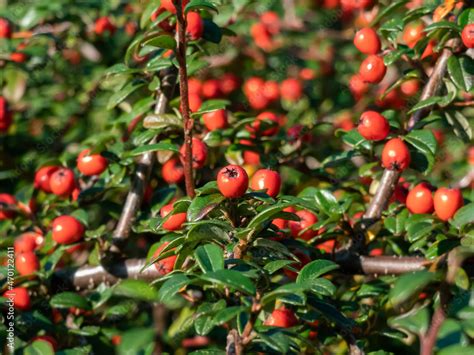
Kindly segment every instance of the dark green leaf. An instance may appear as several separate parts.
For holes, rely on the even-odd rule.
[[[458,57],[454,56],[450,56],[448,60],[447,69],[448,67],[448,72],[454,84],[460,89],[465,91],[469,91],[472,86],[472,77],[474,73],[467,72],[466,61],[471,59],[463,58],[463,65]]]
[[[139,80],[135,80],[130,82],[121,89],[113,94],[110,98],[107,105],[107,110],[109,110],[113,108],[119,104],[124,100],[132,93],[138,89],[146,85],[146,82]]]
[[[473,138],[472,129],[468,120],[461,112],[455,110],[455,113],[445,112],[445,116],[447,121],[452,128],[455,134],[461,139],[468,144]]]
[[[26,346],[23,350],[23,355],[54,355],[55,353],[53,348],[50,342],[42,340],[37,340]]]
[[[170,299],[182,288],[190,283],[191,281],[186,275],[182,274],[177,274],[172,276],[167,280],[163,284],[160,288],[158,294],[158,298],[160,302],[164,302]]]
[[[201,269],[204,273],[224,269],[224,261],[223,250],[218,246],[214,244],[208,244],[198,247],[194,252],[196,260]]]
[[[410,298],[414,295],[420,292],[430,283],[436,279],[436,274],[423,270],[400,276],[395,283],[389,294],[389,300],[391,304],[395,307],[399,306]]]
[[[187,219],[189,222],[201,220],[203,218],[223,201],[224,201],[225,197],[219,193],[215,193],[217,194],[203,195],[195,197],[188,209],[187,214]]]
[[[150,144],[138,147],[128,153],[128,156],[138,156],[148,152],[161,151],[172,151],[177,153],[179,151],[178,147],[174,144],[170,143],[166,143],[160,142],[162,143]]]
[[[431,130],[412,130],[409,134],[405,136],[405,140],[414,147],[420,152],[424,155],[428,162],[428,166],[424,173],[426,174],[430,172],[434,164],[437,147],[437,142]]]
[[[149,283],[141,280],[128,279],[122,281],[116,286],[114,290],[114,294],[122,296],[136,299],[140,299],[146,301],[155,301],[158,297],[158,293],[154,287],[149,285]]]
[[[218,270],[220,271],[211,272],[201,275],[200,278],[206,281],[220,285],[224,286],[253,295],[256,291],[255,287],[252,281],[241,273],[237,271],[231,270]]]
[[[176,42],[174,38],[170,35],[166,34],[161,34],[157,36],[150,39],[148,39],[142,43],[142,46],[150,46],[167,49],[172,49],[176,48]]]
[[[322,275],[340,267],[333,262],[328,260],[314,260],[303,267],[299,273],[296,282],[303,285],[308,285],[306,286],[311,287],[311,283]]]
[[[459,229],[466,225],[474,223],[474,203],[469,203],[468,205],[464,206],[458,210],[451,221],[451,224],[455,226],[455,227]]]
[[[200,9],[204,9],[213,11],[218,12],[218,10],[215,4],[210,1],[204,0],[192,0],[186,5],[185,9],[185,13],[191,11]]]
[[[51,306],[57,308],[66,308],[75,307],[84,310],[90,310],[91,308],[90,304],[87,299],[80,295],[76,293],[72,292],[64,292],[55,295],[51,298],[50,303]]]

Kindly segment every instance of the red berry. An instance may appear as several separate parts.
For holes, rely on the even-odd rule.
[[[368,92],[369,88],[368,84],[366,83],[360,74],[357,74],[352,76],[349,82],[349,88],[355,100],[359,100],[362,96]]]
[[[205,164],[207,157],[207,146],[200,139],[193,137],[192,140],[192,154],[193,168],[198,169],[202,168]],[[185,146],[184,143],[180,149],[180,158],[183,165],[184,165],[185,151]]]
[[[44,335],[42,336],[37,336],[32,339],[32,342],[39,341],[43,341],[48,343],[53,351],[57,351],[58,349],[58,343],[54,337],[48,335]]]
[[[12,122],[12,114],[8,108],[8,104],[6,100],[3,96],[0,96],[0,132],[7,132]]]
[[[422,182],[409,191],[406,201],[406,205],[409,211],[414,214],[428,214],[433,213],[434,205],[431,188],[427,183]]]
[[[285,80],[280,84],[280,92],[283,99],[290,101],[298,101],[302,96],[303,92],[303,88],[301,82],[298,80],[293,78],[289,78]]]
[[[28,310],[31,308],[31,302],[30,297],[26,288],[22,287],[11,288],[13,289],[6,291],[3,295],[3,297],[7,298],[13,301],[14,307],[18,309],[23,311]]]
[[[225,73],[219,81],[219,87],[221,92],[226,95],[231,93],[238,89],[240,82],[239,84],[239,79],[235,74],[231,73]]]
[[[263,79],[256,77],[251,77],[245,82],[243,86],[243,90],[249,102],[251,107],[257,110],[263,109],[269,104],[269,100],[265,97],[264,92],[264,88],[265,82]]]
[[[195,94],[190,94],[189,97],[189,108],[192,113],[199,111],[200,108],[202,104],[202,101],[199,95]]]
[[[362,10],[367,8],[373,5],[373,0],[341,0],[341,4],[344,8],[354,10]]]
[[[378,141],[385,139],[389,135],[390,128],[389,124],[386,118],[377,112],[373,111],[365,111],[361,116],[359,121],[358,130],[361,135],[367,140]]]
[[[363,28],[356,33],[354,39],[354,44],[359,51],[363,53],[368,55],[372,55],[376,54],[380,51],[381,47],[381,43],[379,38],[375,30],[371,28]]]
[[[47,166],[41,168],[36,172],[34,180],[34,186],[36,189],[40,189],[46,193],[50,193],[51,191],[50,184],[50,180],[53,173],[57,171],[60,168],[56,166]]]
[[[272,36],[267,27],[262,23],[255,23],[251,28],[250,32],[253,39],[256,45],[263,50],[269,52],[274,49],[274,44]]]
[[[10,60],[16,63],[23,63],[27,60],[27,56],[25,53],[21,52],[15,52],[10,54]]]
[[[243,153],[243,159],[245,164],[254,165],[260,165],[260,157],[259,153],[253,150],[244,150]],[[253,146],[253,143],[249,140],[240,140],[240,144],[247,146]]]
[[[318,234],[319,232],[311,229],[306,229],[319,221],[316,215],[309,211],[302,210],[295,213],[300,219],[300,221],[289,221],[289,226],[291,234],[294,238],[300,238],[306,240],[310,240]],[[301,233],[303,230],[307,230],[305,232]]]
[[[187,221],[187,214],[184,212],[180,213],[177,213],[170,216],[162,225],[163,229],[170,231],[174,231],[179,230],[181,229],[183,224]],[[169,203],[171,204],[166,205],[161,208],[160,213],[161,217],[164,218],[168,216],[173,210],[173,203]]]
[[[175,158],[170,158],[164,165],[163,163],[162,172],[162,176],[165,181],[169,184],[174,184],[178,183],[182,181],[184,177],[184,169],[179,159]]]
[[[197,95],[199,96],[201,95],[202,85],[201,81],[199,79],[195,78],[189,78],[188,81],[188,90],[189,94]]]
[[[20,275],[29,275],[39,270],[39,262],[37,257],[34,252],[29,251],[31,252],[20,253],[19,255],[16,255],[15,261],[15,265],[16,269]]]
[[[262,24],[264,24],[268,31],[272,34],[278,34],[280,31],[281,26],[281,22],[279,17],[277,13],[272,11],[266,11],[261,15],[260,20]]]
[[[7,211],[7,209],[11,209],[15,207],[16,207],[17,202],[16,198],[12,195],[5,193],[0,193],[0,221],[13,218],[15,216],[15,212],[13,211]]]
[[[409,166],[411,159],[410,153],[405,143],[399,138],[393,138],[386,143],[383,149],[382,154],[382,164],[386,169],[403,171]]]
[[[96,20],[95,25],[95,33],[99,35],[101,35],[107,31],[111,34],[114,34],[116,30],[115,26],[107,16],[103,16]]]
[[[281,178],[278,172],[266,169],[259,170],[252,176],[250,185],[251,189],[256,190],[265,190],[268,195],[272,197],[276,197],[280,191],[281,183]]]
[[[226,110],[222,109],[214,111],[203,114],[203,120],[204,124],[209,131],[213,131],[218,129],[222,129],[226,127],[228,123]]]
[[[11,26],[8,20],[3,18],[0,18],[0,38],[7,39],[11,38],[12,33]]]
[[[451,189],[443,187],[437,190],[434,195],[434,200],[433,198],[435,212],[439,219],[443,221],[447,221],[454,216],[458,209],[462,207],[464,203],[462,195],[460,189]]]
[[[417,95],[419,92],[420,85],[418,79],[411,79],[406,81],[405,81],[401,84],[400,89],[400,90],[404,95],[409,97]]]
[[[220,170],[217,176],[217,183],[219,190],[225,197],[230,198],[238,198],[244,195],[248,187],[249,183],[249,179],[246,171],[242,167],[235,165],[228,165]]]
[[[359,73],[362,79],[366,82],[374,84],[382,81],[386,73],[387,69],[382,58],[376,55],[370,55],[362,62],[359,69]]]
[[[275,101],[279,99],[280,97],[280,89],[278,83],[275,81],[266,81],[263,88],[263,95],[270,101]]]
[[[202,95],[206,98],[210,99],[219,97],[221,93],[220,92],[220,84],[218,80],[216,79],[211,79],[205,81],[202,86]]]
[[[461,37],[464,44],[467,48],[474,48],[474,23],[472,23],[465,26],[462,32]]]
[[[335,244],[335,240],[328,240],[318,244],[316,247],[320,250],[325,252],[326,253],[332,253],[334,249]]]
[[[278,131],[279,127],[279,118],[275,113],[271,112],[263,112],[257,116],[255,121],[251,125],[246,127],[248,131],[254,134],[259,134],[263,136],[271,136],[275,135]],[[261,126],[263,120],[266,126],[270,126],[270,127],[262,131]]]
[[[53,173],[50,178],[50,188],[52,193],[59,196],[68,196],[72,193],[76,186],[75,180],[74,173],[71,169],[65,168],[58,168],[58,170]]]
[[[187,23],[186,32],[188,33],[192,40],[197,40],[201,38],[204,30],[204,23],[201,17],[198,13],[194,12],[189,12],[186,16]]]
[[[284,229],[288,227],[289,221],[285,219],[279,218],[272,220],[272,223],[280,229]],[[294,213],[297,211],[292,207],[291,206],[284,209],[282,210],[285,212]]]
[[[122,340],[122,337],[120,335],[116,334],[111,337],[111,341],[113,345],[117,346],[121,344]]]
[[[44,242],[44,238],[41,234],[34,232],[27,232],[20,235],[15,239],[14,244],[14,249],[17,254],[28,252],[32,252]]]
[[[420,58],[422,60],[431,56],[433,56],[435,55],[434,50],[435,44],[436,46],[436,41],[434,40],[430,40],[427,45]]]
[[[84,149],[79,155],[77,159],[77,168],[82,174],[87,176],[98,175],[102,174],[107,168],[108,164],[107,159],[102,156],[103,155],[97,154],[90,154],[90,149]]]
[[[75,218],[71,216],[67,215],[57,217],[52,224],[52,236],[53,240],[59,244],[72,244],[77,242],[83,238],[84,232],[84,226]]]
[[[161,275],[165,275],[173,271],[177,258],[176,254],[171,256],[167,257],[160,260],[155,263],[155,267]],[[169,242],[165,242],[161,245],[160,245],[154,253],[153,256],[155,258],[159,256],[164,248],[169,244]]]
[[[176,1],[174,0],[161,0],[161,7],[174,14],[176,14],[176,6],[175,8]],[[182,8],[184,12],[184,10],[189,1],[190,0],[182,0]]]
[[[270,326],[286,328],[289,328],[297,325],[298,321],[293,311],[284,307],[274,310],[269,318],[265,321],[265,325]]]
[[[405,43],[409,48],[414,48],[418,41],[424,37],[424,33],[423,32],[425,27],[423,23],[419,22],[421,23],[414,23],[408,24],[405,28],[403,32],[402,38]]]

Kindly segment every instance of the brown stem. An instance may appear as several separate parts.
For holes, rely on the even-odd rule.
[[[177,11],[178,37],[178,46],[176,55],[179,65],[180,96],[182,113],[184,122],[184,143],[185,147],[184,166],[186,192],[189,197],[194,198],[195,194],[194,184],[192,150],[192,138],[194,122],[190,115],[188,85],[187,71],[186,54],[186,28],[187,24],[183,9],[181,0],[177,0],[175,3],[175,7]]]
[[[241,340],[237,330],[235,329],[231,329],[233,330],[230,330],[227,336],[226,355],[239,355],[243,354]]]
[[[452,54],[453,49],[457,48],[460,44],[459,38],[453,38],[447,42],[446,46],[443,50],[435,65],[428,81],[424,88],[420,97],[420,102],[436,95],[441,85],[442,80],[446,73],[448,60]],[[407,128],[410,132],[414,128],[417,123],[429,112],[432,106],[428,106],[415,112],[410,118]]]
[[[147,152],[140,157],[137,163],[137,168],[134,174],[133,179],[132,186],[128,194],[120,217],[112,236],[112,242],[117,248],[122,248],[129,236],[136,214],[140,207],[146,187],[147,186],[155,158],[155,152]],[[155,110],[156,115],[165,113],[168,102],[174,89],[176,79],[173,71],[169,70],[162,73],[162,84],[157,99]],[[158,142],[158,137],[154,137],[148,144],[154,144]]]

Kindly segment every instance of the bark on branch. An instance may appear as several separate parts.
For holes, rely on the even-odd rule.
[[[56,285],[64,285],[61,287],[81,289],[92,289],[96,287],[101,283],[108,285],[112,285],[123,279],[138,279],[148,281],[155,280],[161,276],[153,265],[140,272],[147,262],[146,259],[129,259],[122,261],[117,261],[108,267],[100,265],[98,266],[84,266],[79,268],[69,269],[62,269],[55,272],[54,276]],[[335,261],[340,264],[343,270],[352,273],[375,274],[379,275],[396,274],[401,274],[422,269],[431,263],[422,258],[414,257],[393,257],[389,256],[373,257],[360,256],[353,254],[339,257]]]
[[[155,152],[147,152],[140,157],[137,163],[137,167],[133,177],[132,186],[128,194],[120,217],[112,236],[112,241],[114,245],[120,249],[124,246],[129,236],[134,220],[142,202],[143,196],[147,185],[155,159]],[[174,70],[167,70],[162,72],[161,77],[161,86],[155,107],[155,114],[165,114],[167,105],[173,93],[176,81],[176,76]],[[154,144],[158,142],[158,137],[154,137],[148,144]]]

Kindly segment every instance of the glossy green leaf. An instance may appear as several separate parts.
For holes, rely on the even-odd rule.
[[[305,265],[301,270],[298,275],[296,282],[303,285],[311,286],[312,282],[321,276],[340,267],[332,261],[326,260],[320,259],[322,260],[315,260]]]
[[[141,280],[128,279],[120,282],[114,289],[114,294],[126,297],[148,301],[155,301],[158,297],[158,293],[154,287],[149,285],[149,283]]]
[[[49,302],[51,306],[57,308],[68,308],[75,307],[79,309],[86,310],[90,310],[91,306],[86,298],[76,293],[72,292],[65,292],[54,295]]]
[[[161,142],[162,143],[150,144],[141,146],[136,148],[128,153],[129,156],[137,156],[141,155],[145,153],[159,151],[166,151],[179,152],[179,151],[178,147],[174,144]]]
[[[201,220],[203,218],[219,205],[220,203],[224,201],[225,197],[219,193],[214,194],[198,196],[194,198],[189,207],[187,211],[187,219],[189,222]]]
[[[458,210],[451,221],[451,225],[452,223],[457,229],[461,228],[466,225],[474,223],[474,203],[469,203]]]
[[[167,279],[160,288],[158,292],[158,298],[160,302],[164,302],[170,299],[182,288],[190,283],[192,281],[186,275],[182,274],[176,274]]]
[[[237,271],[229,270],[220,270],[213,272],[209,272],[200,276],[202,280],[206,281],[240,291],[249,294],[255,294],[256,290],[254,285],[252,281],[241,273]]]
[[[430,130],[412,130],[409,134],[405,136],[405,140],[423,154],[426,159],[427,159],[428,163],[427,167],[424,172],[426,174],[430,172],[434,165],[435,160],[435,156],[437,149],[437,143],[436,139],[433,134]]]
[[[422,291],[429,283],[433,282],[436,278],[436,274],[429,272],[425,270],[415,272],[406,274],[399,277],[396,281],[393,288],[390,290],[389,297],[389,301],[395,308],[408,300],[408,299]]]
[[[196,260],[199,266],[204,273],[209,272],[216,271],[224,269],[224,261],[223,250],[218,246],[214,244],[207,244],[197,248],[194,253]]]

